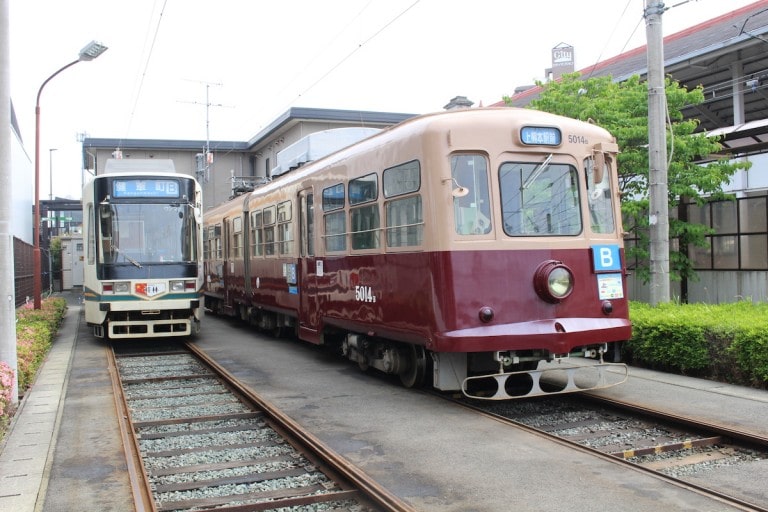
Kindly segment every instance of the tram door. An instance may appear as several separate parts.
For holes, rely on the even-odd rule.
[[[223,251],[223,263],[222,276],[224,285],[225,297],[225,309],[230,310],[233,306],[233,300],[231,299],[233,282],[234,264],[232,257],[230,236],[232,235],[232,219],[228,217],[223,219],[223,231],[222,235]]]
[[[320,316],[317,292],[317,276],[322,273],[322,259],[316,258],[315,235],[314,200],[312,189],[306,189],[299,192],[300,226],[300,245],[299,274],[298,279],[300,303],[299,324],[302,338],[316,343],[320,343]]]

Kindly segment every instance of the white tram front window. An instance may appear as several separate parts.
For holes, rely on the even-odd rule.
[[[104,263],[142,265],[148,263],[181,262],[194,262],[197,257],[197,227],[192,207],[185,204],[136,204],[113,203],[99,205],[99,258]]]
[[[454,220],[456,233],[462,235],[476,235],[487,234],[492,230],[491,221],[490,200],[486,159],[480,155],[456,155],[451,158],[451,168],[454,190],[453,196]]]
[[[582,224],[579,201],[578,175],[575,168],[566,164],[551,164],[551,155],[538,162],[506,162],[500,167],[499,176],[504,232],[510,236],[543,236],[576,235],[582,232]]]
[[[610,159],[606,156],[603,163],[603,171],[595,176],[594,168],[595,158],[589,158],[585,160],[585,166],[587,178],[588,203],[591,229],[593,233],[613,233],[615,229],[614,217],[611,186],[611,170]]]

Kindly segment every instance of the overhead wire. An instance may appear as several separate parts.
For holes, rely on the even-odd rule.
[[[124,139],[128,137],[142,91],[147,72],[153,53],[167,4],[169,0],[164,0],[158,16],[157,21],[146,56],[143,67],[138,74],[138,83],[134,92],[133,103],[126,128]],[[150,23],[147,29],[147,37],[145,37],[145,50],[146,48],[146,42],[149,38]]]
[[[422,0],[416,0],[402,10],[372,34],[360,43],[340,59],[308,86],[297,94],[294,98],[284,104],[279,111],[285,110],[297,100],[310,91],[325,79],[365,46],[377,37],[420,2]],[[358,17],[368,6],[372,2],[368,2],[364,7],[352,21]],[[342,29],[340,33],[335,36],[333,40],[343,33],[352,22]]]

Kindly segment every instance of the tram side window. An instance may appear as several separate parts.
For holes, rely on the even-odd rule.
[[[461,197],[454,197],[453,203],[454,209],[454,220],[456,233],[462,235],[471,235],[486,234],[490,232],[492,227],[491,222],[490,200],[488,178],[488,170],[486,160],[483,156],[474,154],[456,155],[451,158],[451,169],[454,187],[458,186],[468,190],[467,194]]]
[[[203,258],[204,260],[208,260],[210,256],[209,245],[209,230],[210,229],[206,228],[203,231]]]
[[[338,184],[324,189],[322,193],[322,207],[324,212],[336,210],[344,207],[345,203],[344,185],[340,183]]]
[[[605,155],[602,175],[602,179],[596,184],[594,170],[595,158],[589,158],[584,161],[587,177],[588,203],[589,208],[591,229],[593,233],[613,233],[615,229],[611,185],[611,161],[607,154]]]
[[[386,205],[387,237],[387,245],[390,247],[400,247],[421,245],[423,241],[423,222],[422,199],[420,195],[416,195],[405,198],[389,201]]]
[[[207,253],[207,259],[215,259],[215,247],[214,242],[215,244],[214,228],[213,226],[209,226],[206,231],[207,237],[207,243],[206,247]]]
[[[232,220],[233,244],[233,255],[236,259],[242,257],[243,253],[243,246],[242,219],[239,215]]]
[[[579,204],[578,177],[574,167],[563,164],[549,164],[547,160],[543,162],[508,162],[501,165],[499,172],[499,180],[501,192],[503,225],[505,233],[510,236],[540,236],[577,235],[582,231],[581,215]]]
[[[87,260],[89,265],[93,265],[95,262],[95,225],[94,219],[93,204],[89,202],[88,208],[88,212],[87,217],[88,221],[87,246]]]
[[[409,195],[409,196],[390,200],[385,203],[387,242],[388,247],[404,247],[421,245],[423,241],[423,216],[422,199],[420,195]],[[383,183],[384,197],[388,199],[416,192],[420,189],[420,163],[415,160],[384,170],[382,179]]]
[[[278,235],[278,243],[279,253],[283,255],[292,253],[293,240],[292,205],[291,201],[285,201],[280,203],[277,207]]]
[[[219,223],[214,226],[214,236],[212,252],[214,250],[216,259],[223,259],[223,250],[221,237],[222,235],[222,227],[220,223]]]
[[[344,210],[332,213],[326,214],[324,218],[325,236],[325,246],[327,252],[337,252],[346,250],[346,222]]]
[[[380,244],[379,230],[380,226],[379,207],[375,202],[378,198],[378,176],[373,173],[356,179],[350,180],[349,185],[349,197],[350,205],[367,204],[363,206],[355,207],[350,209],[350,220],[352,250],[360,250],[378,248]]]
[[[264,226],[263,230],[264,238],[264,255],[275,255],[275,230],[276,206],[264,207],[262,220]]]
[[[322,192],[322,208],[324,212],[334,212],[325,214],[324,218],[325,248],[327,252],[337,252],[346,250],[346,220],[344,211],[333,211],[343,209],[345,204],[345,192],[344,185],[340,183],[331,187],[325,188]]]
[[[306,256],[314,256],[315,252],[314,247],[314,196],[311,192],[306,195],[306,200],[305,204],[306,212],[305,216],[306,218],[306,234],[305,232],[306,240]]]
[[[259,256],[263,255],[262,221],[262,210],[250,212],[251,218],[250,217],[251,240],[251,256]]]

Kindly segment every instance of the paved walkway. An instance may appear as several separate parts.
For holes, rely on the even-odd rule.
[[[33,385],[21,401],[0,450],[0,510],[18,512],[34,512],[44,499],[61,417],[65,409],[60,406],[64,401],[73,350],[81,316],[79,294],[64,294],[68,302],[68,308],[58,335],[55,339]]]

